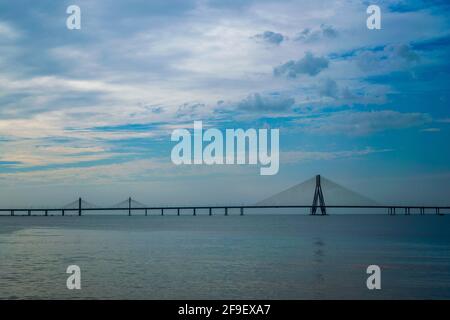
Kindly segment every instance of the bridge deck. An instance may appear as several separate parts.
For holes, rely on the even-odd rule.
[[[227,215],[229,209],[240,209],[241,216],[245,209],[277,209],[302,208],[307,209],[320,208],[320,206],[306,205],[238,205],[226,206],[218,205],[210,206],[202,205],[200,206],[169,206],[135,207],[128,207],[124,208],[112,207],[86,208],[0,208],[0,212],[8,212],[12,215],[19,212],[26,212],[30,215],[37,212],[44,212],[47,214],[50,212],[61,212],[63,215],[67,212],[77,212],[80,216],[82,212],[97,211],[127,211],[130,216],[132,212],[141,211],[146,211],[144,212],[159,210],[163,215],[165,210],[177,210],[179,215],[180,210],[193,210],[193,214],[196,215],[196,210],[209,210],[211,215],[212,209],[221,209],[225,210],[225,215]],[[421,214],[425,214],[425,210],[434,210],[436,214],[443,214],[441,210],[450,210],[450,206],[415,206],[393,205],[325,205],[325,209],[387,209],[389,214],[393,215],[397,213],[397,210],[403,209],[405,214],[410,214],[412,209],[419,210]]]

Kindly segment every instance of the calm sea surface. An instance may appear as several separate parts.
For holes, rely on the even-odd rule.
[[[450,298],[450,216],[406,216],[350,215],[319,217],[292,215],[201,216],[152,216],[14,217],[0,217],[0,298],[27,299],[81,298],[124,299],[285,299],[358,298],[369,299],[392,298]],[[72,263],[81,267],[82,290],[67,290],[66,285],[66,267]],[[373,264],[380,265],[382,290],[369,291],[366,286],[366,267]]]

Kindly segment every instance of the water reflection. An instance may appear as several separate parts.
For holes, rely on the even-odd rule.
[[[312,249],[313,247],[313,267],[314,271],[313,276],[313,282],[314,294],[315,298],[322,298],[324,291],[326,288],[325,282],[326,284],[325,273],[324,260],[326,256],[325,243],[322,238],[316,238],[313,242]]]

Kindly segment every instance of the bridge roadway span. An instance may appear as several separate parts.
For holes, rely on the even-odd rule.
[[[213,215],[213,210],[224,209],[224,215],[228,215],[230,209],[239,209],[240,215],[244,215],[244,209],[292,209],[299,208],[310,209],[312,213],[313,208],[320,209],[320,206],[306,205],[241,205],[225,206],[221,206],[167,206],[145,207],[130,207],[120,208],[116,207],[82,208],[5,208],[0,210],[0,215],[7,216],[1,213],[8,212],[10,216],[14,216],[18,213],[27,213],[26,215],[30,216],[34,213],[41,213],[40,215],[46,216],[50,213],[60,212],[63,216],[67,213],[74,212],[81,216],[83,212],[96,211],[126,211],[130,217],[133,212],[144,212],[147,216],[149,211],[159,210],[163,216],[165,210],[176,210],[179,216],[181,210],[192,210],[192,215],[196,215],[198,210],[209,210],[209,215]],[[389,215],[394,215],[398,213],[403,213],[408,216],[414,210],[423,215],[427,211],[431,211],[436,214],[443,215],[443,210],[450,210],[450,206],[416,206],[394,205],[327,205],[323,208],[330,209],[387,209]],[[313,215],[325,215],[318,212]],[[24,216],[24,214],[20,214],[17,216]]]

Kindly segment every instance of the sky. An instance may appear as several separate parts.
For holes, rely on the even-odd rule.
[[[450,201],[450,109],[450,61],[450,4],[444,0],[327,1],[251,0],[185,0],[11,1],[1,0],[0,5],[0,207],[19,206],[62,205],[82,196],[87,201],[101,205],[116,203],[130,196],[148,205],[195,204],[244,204],[253,203],[319,174],[382,203],[399,203],[448,205]],[[261,176],[255,165],[173,165],[169,156],[174,145],[169,136],[175,128],[191,128],[197,119],[207,128],[264,128],[280,130],[280,170],[275,176]],[[381,7],[381,30],[369,30],[366,26],[367,8],[371,3]],[[81,30],[67,30],[68,5],[78,5],[81,10]]]

